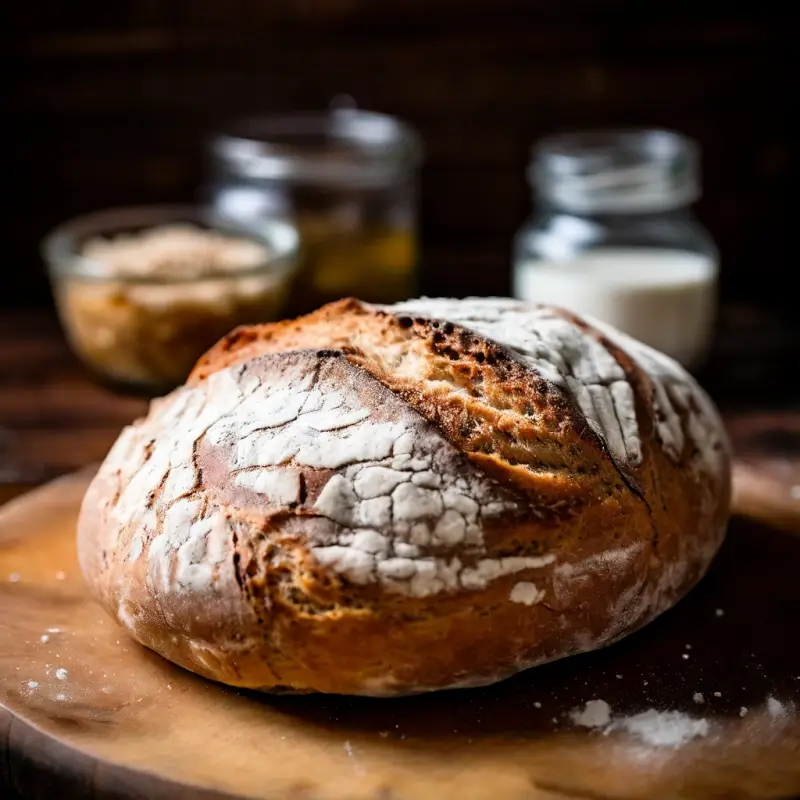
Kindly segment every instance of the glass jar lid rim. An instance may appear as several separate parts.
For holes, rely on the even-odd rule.
[[[422,160],[422,144],[418,133],[412,126],[393,116],[351,108],[336,108],[328,112],[298,112],[240,119],[219,132],[210,142],[210,152],[226,169],[240,176],[259,179],[277,178],[326,182],[385,180],[403,172],[416,168]]]
[[[590,160],[606,158],[625,147],[634,156],[652,161],[668,161],[685,154],[696,157],[699,149],[696,141],[678,132],[664,128],[601,128],[582,131],[570,131],[546,136],[532,146],[533,161],[548,160],[556,170],[568,172]]]
[[[204,281],[239,279],[252,275],[261,275],[272,271],[281,272],[291,268],[299,247],[299,233],[295,225],[284,219],[270,220],[267,225],[253,226],[221,216],[212,207],[183,204],[153,204],[104,208],[73,217],[61,223],[47,233],[40,243],[40,252],[51,271],[65,276],[127,284],[141,284],[146,285],[192,283]],[[105,237],[163,226],[188,224],[199,226],[237,237],[249,239],[265,246],[265,257],[263,262],[232,271],[207,270],[200,275],[183,276],[175,274],[137,276],[128,274],[112,274],[101,264],[82,254],[81,247],[85,241],[95,236]]]
[[[557,206],[580,212],[613,212],[642,213],[667,210],[688,205],[700,197],[701,191],[699,176],[699,148],[695,140],[673,131],[655,128],[622,128],[579,131],[548,136],[533,146],[533,157],[528,170],[528,180],[543,199]]]

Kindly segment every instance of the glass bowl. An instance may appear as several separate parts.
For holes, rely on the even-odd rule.
[[[94,374],[120,390],[149,394],[162,394],[183,382],[200,355],[237,325],[271,321],[280,318],[296,272],[299,237],[296,228],[285,221],[263,220],[252,226],[221,219],[208,208],[188,206],[147,206],[104,210],[70,220],[46,235],[41,250],[47,267],[60,320],[72,349]]]

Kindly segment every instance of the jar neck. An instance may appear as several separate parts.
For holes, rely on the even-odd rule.
[[[393,185],[416,173],[422,160],[422,147],[418,133],[405,123],[389,116],[351,109],[339,109],[327,114],[310,113],[268,117],[241,121],[213,138],[208,148],[214,170],[228,178],[259,183],[278,182],[302,186],[379,188]]]
[[[694,221],[695,217],[693,204],[688,204],[655,210],[647,209],[635,211],[605,210],[597,210],[590,213],[580,209],[570,208],[550,203],[534,192],[533,198],[536,217],[547,216],[560,216],[580,218],[605,227],[613,228],[628,225],[635,226],[666,222]]]
[[[585,216],[624,214],[629,215],[661,213],[689,206],[700,197],[700,189],[697,146],[685,137],[667,131],[649,130],[574,133],[545,139],[536,146],[528,173],[529,180],[539,201],[568,213]]]

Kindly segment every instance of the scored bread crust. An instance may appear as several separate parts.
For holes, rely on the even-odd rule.
[[[674,604],[702,577],[724,537],[730,505],[730,449],[717,411],[695,381],[675,362],[606,326],[555,309],[499,299],[419,300],[383,308],[345,299],[296,320],[236,329],[201,358],[185,386],[152,403],[149,415],[123,431],[86,493],[77,527],[80,564],[94,595],[136,640],[189,670],[231,685],[273,691],[322,692],[384,696],[491,683],[531,666],[604,646],[634,631]]]

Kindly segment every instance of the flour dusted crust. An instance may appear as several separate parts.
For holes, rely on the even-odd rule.
[[[531,666],[612,643],[668,609],[701,578],[724,536],[729,507],[730,455],[722,424],[710,400],[677,363],[616,331],[558,310],[499,299],[417,300],[386,308],[343,300],[297,320],[236,330],[203,357],[185,386],[154,402],[147,417],[124,430],[87,492],[78,526],[81,567],[96,596],[135,639],[183,667],[228,684],[265,690],[391,695],[490,683]]]

